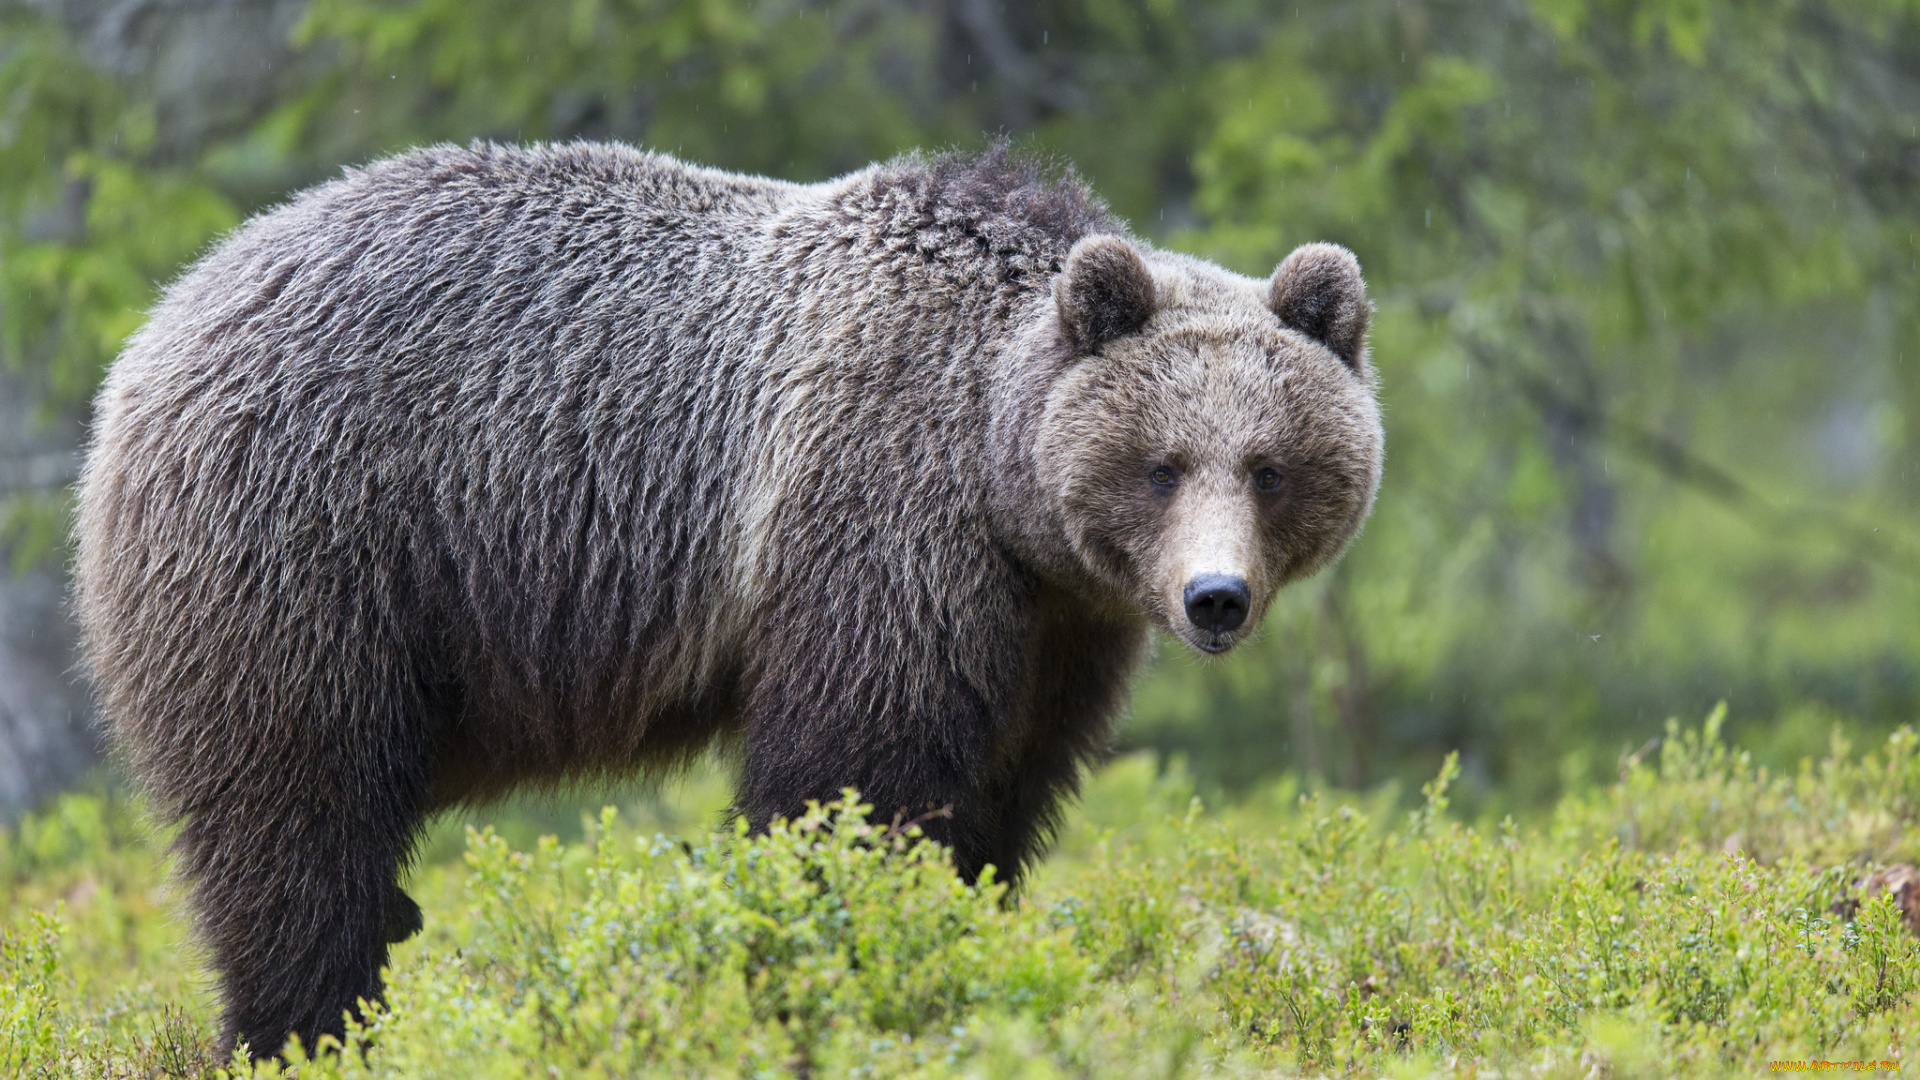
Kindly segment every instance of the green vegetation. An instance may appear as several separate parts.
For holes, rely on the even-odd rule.
[[[1149,755],[1104,772],[1056,854],[1016,905],[957,887],[933,855],[842,809],[756,841],[719,829],[724,782],[703,772],[681,800],[637,803],[583,831],[567,812],[505,812],[497,833],[436,832],[413,881],[430,929],[396,952],[392,1010],[302,1075],[856,1075],[1519,1074],[1751,1074],[1773,1060],[1903,1057],[1920,959],[1885,901],[1834,914],[1848,883],[1876,864],[1920,861],[1920,650],[1920,4],[1912,0],[1377,0],[1313,4],[1220,0],[923,0],[313,1],[286,37],[260,45],[272,76],[196,96],[177,58],[113,66],[69,6],[0,0],[0,371],[50,418],[74,417],[160,285],[227,227],[344,166],[429,140],[621,138],[724,167],[816,180],[914,146],[979,146],[991,131],[1076,165],[1144,237],[1262,275],[1296,242],[1330,238],[1359,252],[1379,306],[1374,343],[1389,431],[1388,474],[1369,530],[1339,569],[1287,592],[1262,636],[1221,663],[1165,654],[1137,697],[1123,739],[1186,767],[1156,779]],[[179,1076],[208,1068],[209,999],[139,809],[111,793],[66,795],[0,841],[7,934],[0,962],[0,1075]],[[67,494],[57,485],[0,491],[0,547],[15,566],[62,557]],[[1612,775],[1615,753],[1724,698],[1728,730],[1674,736]],[[1875,750],[1808,765],[1839,726]]]
[[[1861,898],[1852,882],[1879,864],[1920,859],[1920,737],[1904,728],[1863,756],[1837,744],[1825,760],[1778,775],[1722,742],[1718,712],[1698,731],[1669,730],[1656,753],[1624,759],[1616,782],[1571,794],[1535,823],[1463,823],[1449,812],[1450,762],[1407,813],[1388,789],[1363,798],[1269,783],[1230,807],[1203,810],[1182,774],[1159,775],[1146,757],[1124,758],[1098,776],[1056,855],[1013,904],[997,885],[961,886],[938,847],[908,844],[911,826],[869,820],[860,806],[830,806],[754,839],[727,827],[696,829],[691,845],[653,831],[658,821],[714,822],[726,788],[716,773],[698,773],[676,799],[606,811],[569,842],[549,836],[517,848],[489,829],[466,829],[464,855],[422,865],[410,886],[427,911],[427,932],[395,950],[389,1007],[349,1033],[353,1053],[320,1056],[285,1070],[302,1077],[771,1076],[1163,1077],[1213,1075],[1750,1075],[1776,1060],[1901,1060],[1920,1025],[1920,945],[1888,895]],[[33,1077],[211,1076],[210,1017],[151,838],[126,802],[75,793],[0,840],[0,872],[9,887],[0,969],[0,1073]]]

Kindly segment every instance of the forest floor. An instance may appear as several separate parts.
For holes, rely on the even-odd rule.
[[[1901,867],[1920,856],[1920,739],[1907,729],[1861,755],[1844,746],[1788,775],[1772,774],[1720,740],[1718,716],[1623,764],[1616,783],[1569,795],[1536,823],[1458,821],[1447,811],[1451,761],[1410,810],[1393,794],[1306,793],[1283,781],[1219,809],[1202,807],[1180,774],[1125,757],[1095,776],[1051,857],[1011,903],[997,885],[962,886],[939,850],[853,807],[832,806],[757,838],[724,824],[725,777],[705,768],[658,794],[540,837],[538,819],[508,812],[500,829],[439,825],[407,886],[426,911],[426,932],[395,949],[387,1005],[348,1031],[349,1049],[254,1068],[259,1077],[821,1077],[1540,1076],[1742,1075],[1830,1063],[1897,1073],[1919,1020],[1920,942],[1912,932],[1914,889]],[[132,801],[73,793],[0,836],[0,1076],[198,1078],[220,1074],[212,1055],[213,1005],[157,835]]]

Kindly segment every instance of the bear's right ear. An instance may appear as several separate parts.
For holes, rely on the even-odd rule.
[[[1330,243],[1311,243],[1298,247],[1277,267],[1270,284],[1269,304],[1281,323],[1327,345],[1349,368],[1362,371],[1366,337],[1371,311],[1358,261],[1349,249]]]
[[[1118,236],[1102,234],[1085,237],[1073,247],[1055,284],[1055,299],[1061,323],[1071,344],[1080,352],[1088,351],[1109,340],[1140,330],[1154,312],[1155,288],[1151,275],[1133,244]]]

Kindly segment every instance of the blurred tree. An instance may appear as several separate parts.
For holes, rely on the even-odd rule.
[[[238,220],[233,204],[179,163],[159,139],[155,97],[140,91],[152,83],[85,59],[76,44],[76,31],[85,31],[105,49],[122,44],[124,31],[98,10],[63,4],[58,17],[12,4],[0,6],[0,542],[15,573],[0,576],[0,821],[82,774],[98,757],[87,695],[74,680],[74,634],[65,617],[58,556],[64,549],[68,485],[74,480],[84,403],[125,336],[140,324],[158,281],[168,278],[216,232]],[[178,92],[168,102],[190,108],[197,96]]]
[[[1564,756],[1597,737],[1638,741],[1665,715],[1733,696],[1737,715],[1769,719],[1817,704],[1882,723],[1911,719],[1920,694],[1914,459],[1903,421],[1920,402],[1909,357],[1920,358],[1920,280],[1914,264],[1920,210],[1920,7],[1907,3],[1548,2],[1472,4],[1379,2],[1313,8],[1279,22],[1259,53],[1219,65],[1210,84],[1214,112],[1195,168],[1204,226],[1177,239],[1257,273],[1299,241],[1333,237],[1361,253],[1381,309],[1376,337],[1390,424],[1389,476],[1368,534],[1341,570],[1289,600],[1267,648],[1235,661],[1236,710],[1280,729],[1293,708],[1282,688],[1312,685],[1318,726],[1292,727],[1349,782],[1380,779],[1379,758],[1422,776],[1453,745],[1522,792],[1546,793]],[[1287,759],[1271,740],[1222,754],[1186,724],[1180,702],[1196,679],[1177,675],[1142,701],[1140,734],[1221,757],[1213,776],[1269,770]]]
[[[1390,465],[1377,516],[1346,564],[1284,598],[1263,639],[1221,664],[1168,655],[1138,697],[1129,740],[1190,756],[1199,775],[1229,787],[1286,766],[1357,784],[1430,771],[1443,748],[1463,747],[1469,782],[1501,782],[1523,803],[1658,729],[1660,719],[1731,695],[1737,717],[1772,720],[1776,753],[1799,754],[1837,712],[1876,726],[1910,718],[1920,698],[1920,549],[1910,417],[1920,410],[1920,347],[1920,7],[1911,0],[1527,0],[1268,4],[1247,0],[594,0],[532,5],[493,0],[212,0],[191,4],[0,3],[0,345],[12,386],[61,446],[102,367],[173,270],[241,215],[350,164],[426,140],[622,138],[722,166],[816,180],[916,146],[975,145],[997,132],[1078,167],[1143,234],[1262,275],[1297,241],[1330,237],[1360,253],[1381,308],[1374,345],[1388,408]],[[32,484],[14,483],[4,538],[18,566],[58,551],[70,453]]]

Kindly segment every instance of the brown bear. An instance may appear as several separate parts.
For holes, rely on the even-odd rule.
[[[420,911],[395,883],[428,814],[515,788],[672,767],[726,734],[745,751],[737,807],[757,825],[856,786],[883,816],[949,809],[926,824],[965,875],[1014,875],[1042,846],[1083,765],[1100,753],[1155,625],[1210,654],[1244,641],[1279,586],[1334,560],[1367,516],[1382,468],[1382,434],[1364,340],[1370,311],[1355,258],[1330,244],[1299,248],[1264,282],[1136,241],[1072,176],[1051,179],[1006,152],[905,158],[811,186],[729,174],[616,145],[427,148],[348,173],[248,222],[172,285],[112,369],[100,394],[78,505],[77,601],[91,670],[117,744],[177,838],[198,929],[220,978],[224,1036],[262,1051],[340,1031],[357,998],[377,999],[388,945],[419,927]]]

